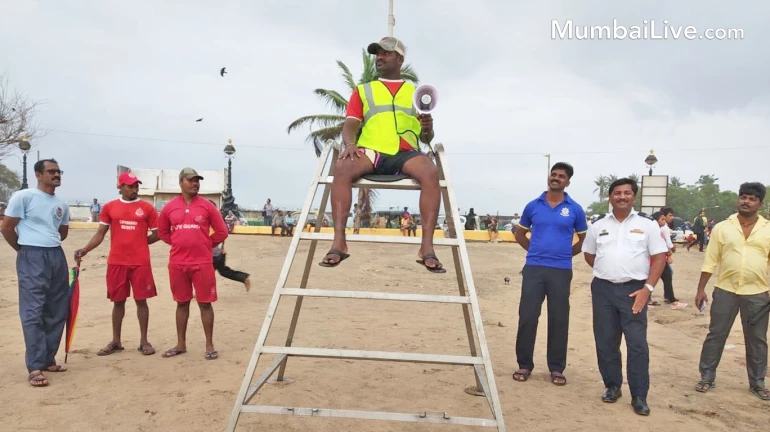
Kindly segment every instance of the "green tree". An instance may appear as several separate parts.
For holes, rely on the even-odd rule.
[[[17,191],[21,186],[19,174],[11,170],[3,164],[0,164],[0,202],[7,202],[13,192]]]
[[[593,191],[598,193],[600,201],[606,197],[607,189],[609,185],[605,176],[600,174],[594,181],[594,185],[598,187]]]
[[[348,103],[348,99],[335,90],[318,88],[313,91],[330,109],[332,113],[308,115],[301,117],[293,121],[287,128],[287,133],[290,134],[305,126],[311,128],[311,132],[306,136],[306,142],[311,143],[314,148],[316,156],[319,157],[326,141],[331,140],[340,141]],[[347,92],[353,93],[358,85],[379,79],[379,74],[376,68],[376,56],[370,54],[363,48],[362,53],[363,68],[358,80],[354,80],[351,70],[340,60],[336,61],[341,71],[341,75]],[[371,219],[373,205],[377,198],[376,190],[361,187],[358,192],[358,204],[361,209],[363,220]],[[402,66],[401,75],[404,80],[417,84],[419,83],[419,78],[409,63]]]
[[[669,180],[669,185],[673,187],[680,187],[680,188],[685,186],[684,182],[682,182],[680,178],[675,176],[671,176]]]

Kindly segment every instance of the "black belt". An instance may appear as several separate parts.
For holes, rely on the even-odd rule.
[[[607,280],[599,278],[595,278],[598,280],[611,285],[618,286],[622,286],[635,284],[646,283],[646,280],[632,280],[625,282],[620,283]]]

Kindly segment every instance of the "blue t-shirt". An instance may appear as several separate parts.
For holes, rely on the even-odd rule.
[[[69,211],[68,206],[61,198],[46,193],[36,188],[20,190],[13,194],[9,200],[5,215],[9,217],[21,219],[16,228],[18,236],[18,244],[23,246],[54,247],[60,246],[62,242],[58,229],[62,225],[69,226]]]
[[[572,250],[574,234],[586,233],[587,229],[587,224],[584,211],[581,206],[570,198],[566,193],[563,201],[553,209],[547,201],[545,191],[540,197],[528,203],[522,214],[519,225],[531,231],[530,244],[525,264],[563,269],[572,269]]]

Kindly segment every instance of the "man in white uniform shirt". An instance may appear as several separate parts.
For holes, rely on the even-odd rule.
[[[623,382],[620,346],[621,335],[625,336],[627,351],[627,375],[634,412],[641,415],[650,415],[646,399],[649,386],[649,350],[647,342],[647,301],[664,268],[666,254],[668,250],[657,223],[634,212],[633,207],[638,189],[636,182],[627,178],[617,180],[610,185],[609,196],[613,211],[590,225],[582,248],[586,261],[593,269],[594,278],[591,285],[593,312],[593,326],[599,367],[606,389],[601,399],[607,403],[614,403],[623,395],[620,388]]]

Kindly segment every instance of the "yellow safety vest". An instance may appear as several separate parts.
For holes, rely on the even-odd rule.
[[[413,95],[416,87],[408,82],[404,82],[394,97],[388,88],[381,81],[377,80],[357,86],[358,93],[363,103],[363,120],[361,134],[357,142],[358,147],[364,147],[388,155],[393,155],[399,152],[401,137],[414,148],[419,149],[418,142],[421,131],[421,126],[417,117],[418,113],[413,106]]]

